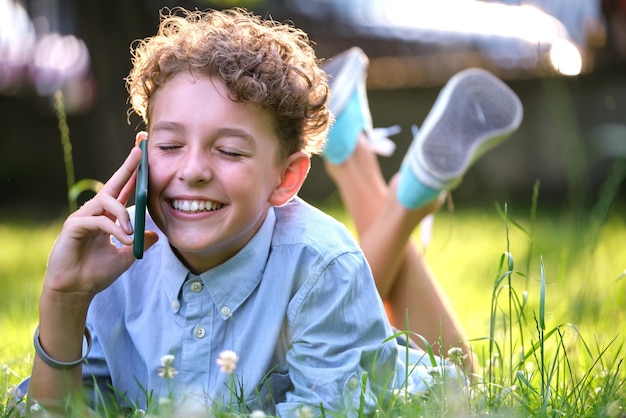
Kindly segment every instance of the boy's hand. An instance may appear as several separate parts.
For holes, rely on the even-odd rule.
[[[122,165],[113,175],[94,198],[86,203],[66,220],[49,257],[44,283],[44,289],[90,299],[108,286],[135,262],[132,246],[133,240],[133,231],[126,205],[134,189],[137,167],[141,157],[140,148],[134,147]],[[145,248],[152,246],[158,239],[155,232],[149,230],[145,235]],[[119,249],[111,241],[111,235],[125,245]]]

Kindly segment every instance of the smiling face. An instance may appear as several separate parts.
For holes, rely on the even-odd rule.
[[[293,154],[285,161],[279,161],[279,143],[273,128],[272,114],[257,105],[238,103],[229,99],[224,83],[217,78],[180,73],[170,80],[156,92],[152,101],[148,136],[149,152],[149,187],[148,202],[151,215],[183,262],[195,273],[201,273],[225,261],[239,251],[252,237],[261,225],[270,205],[284,203],[282,195],[277,191],[284,180],[285,171],[294,160]]]

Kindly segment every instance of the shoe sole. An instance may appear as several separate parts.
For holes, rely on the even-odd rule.
[[[452,77],[442,90],[412,145],[413,150],[408,153],[413,170],[418,179],[428,186],[438,190],[448,190],[459,183],[463,175],[472,163],[488,150],[496,146],[510,135],[521,123],[523,111],[520,100],[508,86],[490,73],[481,69],[473,68],[461,72]]]
[[[328,107],[333,115],[339,115],[345,107],[352,96],[355,88],[358,88],[358,84],[365,76],[369,64],[369,60],[363,51],[357,47],[353,47],[335,56],[333,59],[322,65],[322,69],[328,74],[330,94],[328,102]],[[342,87],[333,89],[333,85]]]

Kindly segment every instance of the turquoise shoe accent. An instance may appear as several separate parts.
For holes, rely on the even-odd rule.
[[[361,97],[361,89],[357,88],[347,104],[330,129],[326,145],[322,155],[325,159],[334,164],[341,164],[351,155],[355,148],[358,140],[359,134],[366,129],[366,123],[362,108],[363,100],[367,103],[367,99]]]
[[[366,80],[369,61],[364,52],[359,47],[353,47],[335,56],[325,63],[322,67],[328,75],[330,93],[328,103],[328,108],[335,118],[335,122],[330,128],[322,158],[334,164],[340,164],[347,160],[354,151],[361,133],[365,133],[373,151],[380,155],[389,156],[395,151],[395,144],[387,136],[398,134],[400,130],[399,126],[373,129],[366,88]]]
[[[401,166],[400,171],[400,177],[396,195],[399,202],[406,208],[412,210],[423,206],[433,201],[439,197],[441,190],[437,190],[429,187],[420,182],[412,170],[408,161],[404,161]]]

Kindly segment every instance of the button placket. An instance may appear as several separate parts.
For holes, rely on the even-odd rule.
[[[183,285],[179,312],[183,315],[184,325],[184,339],[182,343],[180,378],[181,378],[181,385],[196,383],[189,381],[185,381],[185,379],[192,379],[200,373],[208,374],[209,370],[201,371],[197,369],[197,359],[202,358],[211,358],[212,352],[212,346],[209,342],[213,335],[213,320],[217,313],[208,293],[205,288],[204,283],[199,276],[191,276]]]

